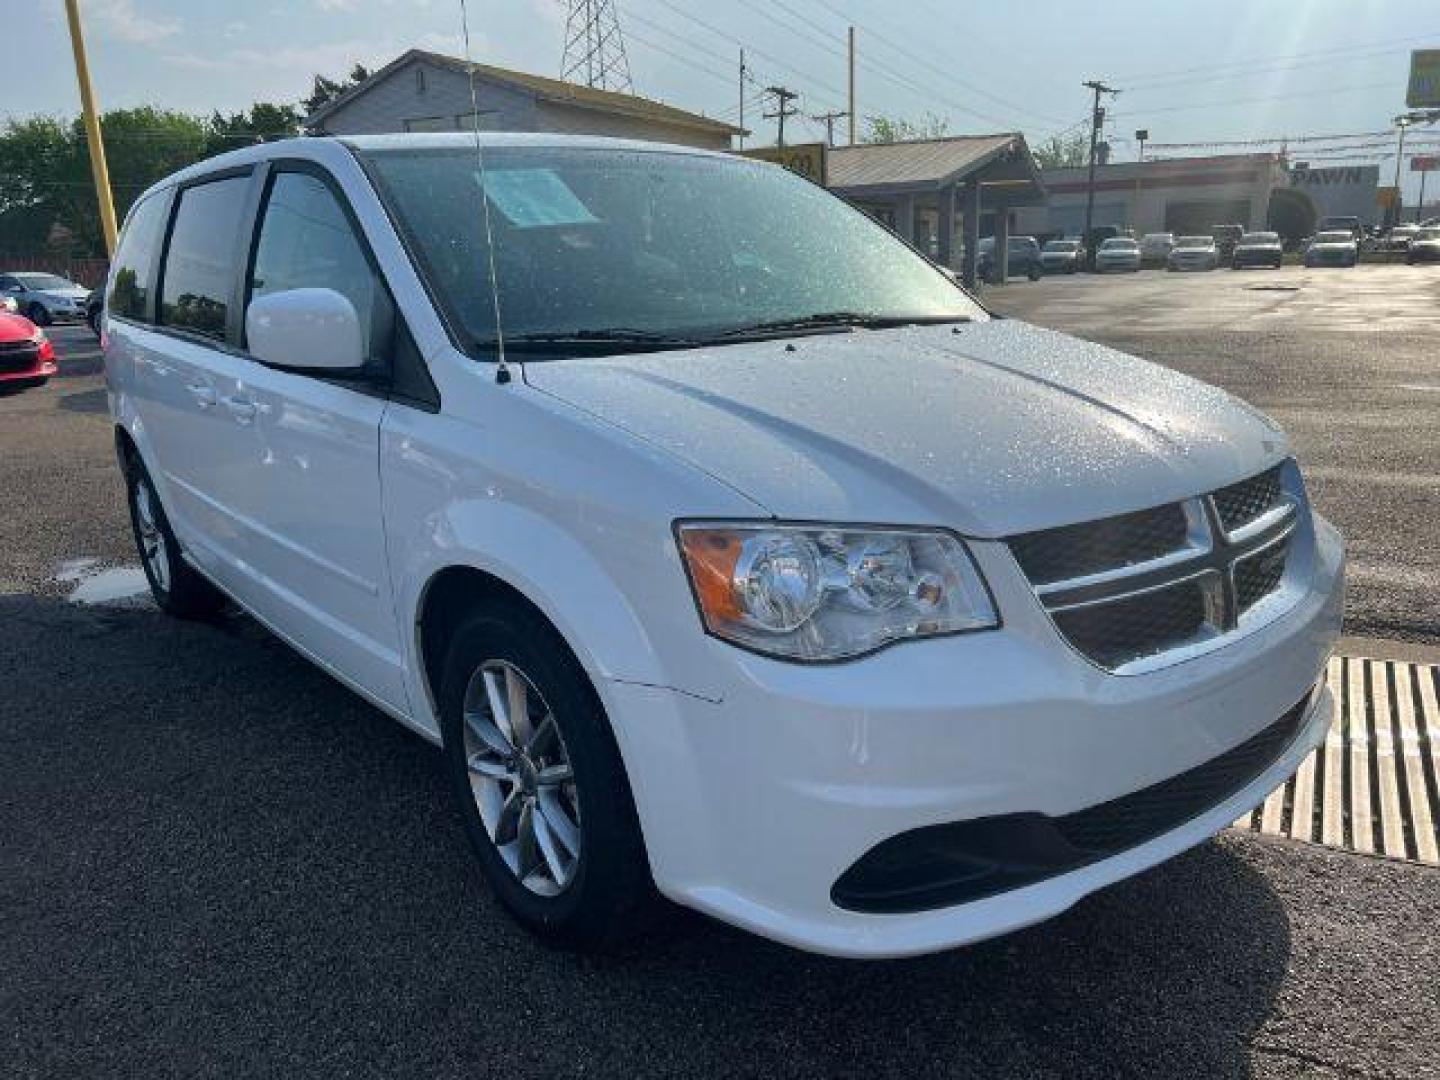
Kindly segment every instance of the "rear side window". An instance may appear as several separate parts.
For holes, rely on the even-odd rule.
[[[301,172],[277,172],[271,186],[256,247],[250,286],[250,298],[293,289],[323,287],[338,291],[352,303],[360,320],[366,360],[373,363],[383,361],[393,322],[392,306],[386,290],[376,276],[347,215],[329,186],[313,174]]]
[[[132,209],[115,257],[115,271],[106,305],[109,314],[137,320],[146,320],[148,316],[147,304],[153,282],[155,259],[162,239],[164,198],[153,194],[140,202]]]
[[[181,191],[166,253],[162,278],[160,323],[224,341],[226,335],[227,320],[239,259],[239,232],[250,176],[235,176],[191,186]]]

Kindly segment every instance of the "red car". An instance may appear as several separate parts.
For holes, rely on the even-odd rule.
[[[0,312],[0,389],[30,385],[41,385],[58,372],[53,344],[39,327],[23,316]]]

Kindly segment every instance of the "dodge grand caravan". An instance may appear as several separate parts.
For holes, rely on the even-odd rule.
[[[801,948],[862,958],[913,954],[978,940],[1041,920],[1218,832],[1287,778],[1329,726],[1333,704],[1319,678],[1341,623],[1342,541],[1312,509],[1285,435],[1266,417],[1220,391],[1117,352],[989,314],[937,268],[859,211],[778,167],[694,149],[569,137],[419,135],[278,141],[207,160],[150,189],[130,211],[108,286],[103,333],[110,407],[137,545],[158,606],[177,617],[206,617],[228,598],[383,711],[436,743],[482,872],[512,915],[539,934],[585,947],[637,929],[656,894]]]

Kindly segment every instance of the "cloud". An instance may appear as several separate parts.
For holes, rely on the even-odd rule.
[[[274,71],[288,73],[303,73],[307,79],[310,74],[319,73],[334,76],[347,72],[358,62],[372,68],[392,60],[399,53],[393,47],[381,42],[351,40],[312,45],[290,45],[264,49],[245,47],[222,52],[208,50],[202,53],[167,53],[164,60],[177,67],[201,71]]]
[[[324,12],[351,11],[355,9],[357,5],[357,0],[315,0],[315,6]]]
[[[135,0],[92,0],[86,10],[93,16],[93,20],[103,35],[131,44],[151,45],[172,37],[181,31],[181,24],[178,20],[142,14],[137,8]]]

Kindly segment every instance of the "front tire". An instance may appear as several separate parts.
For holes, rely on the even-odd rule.
[[[224,606],[224,598],[214,587],[185,561],[149,475],[142,464],[132,457],[126,470],[128,503],[133,533],[143,569],[157,606],[169,615],[187,619],[203,619],[214,615]]]
[[[44,327],[51,325],[52,319],[47,309],[41,303],[33,302],[26,308],[26,317],[37,326]]]
[[[445,659],[439,700],[446,776],[485,879],[511,916],[538,936],[566,948],[600,949],[634,934],[655,894],[628,780],[602,705],[582,668],[552,626],[522,602],[501,600],[473,614],[456,629]]]

